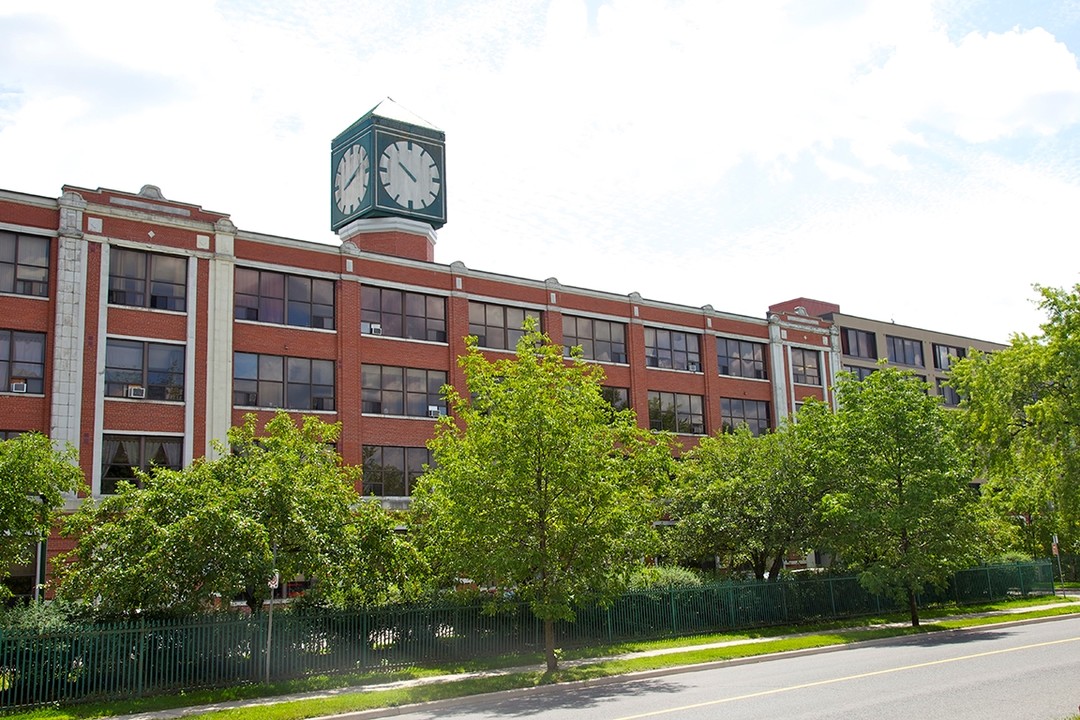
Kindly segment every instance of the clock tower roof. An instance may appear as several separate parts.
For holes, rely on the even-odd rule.
[[[387,97],[363,115],[335,138],[333,144],[356,132],[360,127],[374,125],[407,127],[414,130],[420,129],[435,137],[442,139],[445,135],[443,131],[398,103],[391,98]]]

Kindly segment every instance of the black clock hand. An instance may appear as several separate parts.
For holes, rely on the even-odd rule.
[[[348,178],[342,187],[342,191],[346,190],[349,186],[354,181],[358,174],[359,166],[357,166],[352,173]]]
[[[402,170],[414,183],[417,182],[417,179],[404,164],[398,161],[398,165]]]

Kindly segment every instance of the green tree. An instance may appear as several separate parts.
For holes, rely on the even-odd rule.
[[[1040,288],[1040,307],[1048,315],[1040,336],[1015,335],[1008,348],[991,354],[975,353],[954,365],[949,379],[962,398],[968,433],[979,451],[980,470],[987,479],[987,497],[1001,513],[1016,520],[1026,536],[1028,553],[1048,553],[1053,535],[1058,534],[1063,546],[1073,552],[1080,550],[1080,284],[1071,290]]]
[[[74,448],[57,451],[49,439],[40,433],[26,433],[0,443],[0,580],[4,579],[11,565],[32,563],[34,546],[48,538],[58,512],[64,506],[64,493],[76,493],[84,488],[83,477],[78,465]],[[8,588],[0,582],[0,598],[10,594]]]
[[[339,427],[308,416],[298,427],[285,412],[278,413],[257,436],[254,414],[228,433],[229,446],[218,446],[219,459],[197,461],[184,470],[157,469],[142,476],[142,488],[124,482],[114,496],[84,504],[67,522],[63,531],[77,540],[61,569],[60,597],[95,601],[101,614],[156,613],[192,613],[241,595],[254,611],[271,595],[267,583],[276,570],[285,579],[302,575],[314,581],[317,596],[336,602],[373,602],[386,593],[400,567],[393,555],[402,549],[395,538],[391,519],[376,505],[361,501],[353,486],[359,469],[343,466],[330,444],[337,440]]]
[[[527,601],[535,615],[543,621],[548,669],[557,669],[553,622],[559,619],[573,620],[576,603],[607,600],[623,588],[632,569],[639,567],[653,537],[651,522],[658,514],[653,500],[655,487],[669,473],[670,451],[665,435],[655,436],[639,428],[631,411],[614,412],[601,393],[603,370],[576,357],[567,363],[560,348],[529,326],[517,346],[516,359],[487,360],[470,339],[468,353],[460,358],[469,393],[463,396],[450,387],[443,389],[454,414],[440,420],[432,443],[435,464],[420,480],[413,499],[414,520],[433,567],[441,569],[447,578],[464,577]]]
[[[831,463],[834,486],[820,503],[831,547],[847,565],[859,569],[860,583],[872,592],[889,594],[909,607],[912,626],[919,626],[917,595],[930,586],[943,586],[954,571],[970,565],[988,552],[988,530],[980,511],[977,493],[969,487],[973,476],[971,465],[960,448],[956,414],[942,407],[938,396],[928,394],[929,387],[910,372],[884,366],[861,381],[843,373],[836,388],[837,406],[835,435],[840,462]]]
[[[784,423],[775,432],[754,436],[744,424],[733,433],[721,433],[701,440],[698,446],[686,453],[677,467],[677,488],[671,503],[672,516],[676,524],[670,536],[669,546],[673,551],[694,557],[715,556],[730,558],[732,566],[747,561],[758,580],[777,580],[788,552],[807,550],[814,535],[816,503],[821,494],[821,484],[813,462],[819,457],[813,444],[824,439],[817,429],[828,416],[827,406],[805,407],[798,424]]]

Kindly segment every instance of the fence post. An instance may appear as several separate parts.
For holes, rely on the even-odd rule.
[[[834,586],[834,579],[829,577],[828,583],[830,594],[831,618],[835,619],[837,615],[836,608]]]
[[[1020,588],[1021,596],[1026,598],[1026,592],[1024,587],[1023,570],[1018,562],[1015,566],[1016,571],[1018,576],[1018,580]]]
[[[671,621],[671,631],[672,635],[677,635],[677,624],[675,600],[675,589],[672,587],[668,587],[670,617]]]
[[[994,600],[993,590],[989,566],[985,566],[985,572],[987,588],[987,596],[990,602]]]
[[[137,697],[142,697],[144,692],[145,655],[146,653],[146,631],[145,626],[146,622],[145,617],[140,617],[138,637],[138,654],[137,672],[138,676],[137,681]]]

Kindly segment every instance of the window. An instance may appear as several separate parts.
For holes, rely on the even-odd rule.
[[[767,402],[754,400],[721,398],[722,427],[724,432],[733,432],[740,425],[746,424],[754,436],[760,435],[768,431],[770,427],[769,406]]]
[[[364,364],[361,369],[362,400],[361,405],[362,413],[402,415],[417,417],[436,417],[446,413],[446,405],[441,395],[441,388],[447,384],[447,373],[442,371]]]
[[[645,344],[646,364],[651,367],[667,368],[697,372],[701,371],[700,340],[698,335],[690,333],[646,327],[644,331],[645,335]]]
[[[446,298],[417,293],[369,286],[361,287],[361,333],[374,334],[418,340],[446,342]]]
[[[704,434],[703,403],[703,396],[676,393],[648,391],[650,430],[664,430],[686,434]]]
[[[934,368],[941,370],[948,370],[955,359],[962,359],[966,357],[966,348],[933,343],[932,345],[934,360]]]
[[[184,401],[185,345],[180,345],[107,338],[106,343],[105,376],[105,396],[110,397],[128,397],[153,400]]]
[[[895,336],[887,336],[887,342],[889,353],[889,360],[894,363],[922,367],[924,366],[923,355],[923,350],[921,341],[914,340]]]
[[[106,494],[114,494],[120,481],[126,481],[141,487],[140,481],[136,477],[136,470],[147,472],[155,467],[181,470],[183,442],[180,437],[160,437],[137,435],[103,435],[102,446],[101,493]]]
[[[583,359],[603,362],[626,363],[626,324],[602,320],[564,315],[562,319],[564,355],[570,356],[572,347],[581,346]]]
[[[159,254],[115,247],[110,248],[108,302],[112,304],[167,310],[182,312],[186,311],[186,284],[187,260],[182,257]]]
[[[48,238],[5,232],[0,232],[0,292],[42,297],[48,297],[49,243]]]
[[[617,411],[626,409],[630,407],[629,398],[629,389],[620,387],[602,387],[602,394],[605,400]]]
[[[237,352],[234,355],[234,406],[245,406],[283,408],[293,410],[318,410],[331,411],[335,409],[335,370],[334,361]]]
[[[424,472],[424,466],[432,464],[431,452],[427,448],[419,447],[371,446],[366,445],[362,447],[363,465],[363,491],[364,495],[385,496],[410,496],[414,488],[416,481]]]
[[[0,441],[4,441],[13,439],[23,434],[26,431],[6,430],[0,430]]]
[[[822,385],[820,369],[820,355],[819,351],[800,348],[791,348],[791,354],[792,370],[794,382],[799,384],[816,385]]]
[[[717,355],[719,370],[719,374],[738,377],[761,379],[767,379],[767,375],[765,363],[765,348],[764,344],[740,340],[717,337]]]
[[[235,286],[234,315],[236,319],[295,326],[328,329],[334,329],[334,281],[326,279],[320,279],[238,267],[235,272]]]
[[[876,368],[871,368],[848,365],[844,365],[842,369],[855,375],[856,379],[859,381],[863,380],[876,370]]]
[[[537,328],[540,329],[540,317],[538,311],[470,301],[469,306],[469,334],[478,337],[478,346],[487,348],[513,350],[523,334],[522,328],[526,317],[533,317],[537,322]]]
[[[938,393],[943,399],[943,404],[950,407],[957,407],[960,403],[960,397],[954,388],[947,384],[947,380],[940,378],[936,378],[936,384]]]
[[[842,353],[848,356],[869,359],[877,359],[876,338],[875,333],[851,328],[841,328]]]
[[[0,330],[0,392],[24,392],[32,394],[44,394],[45,343],[45,334],[12,330]]]

